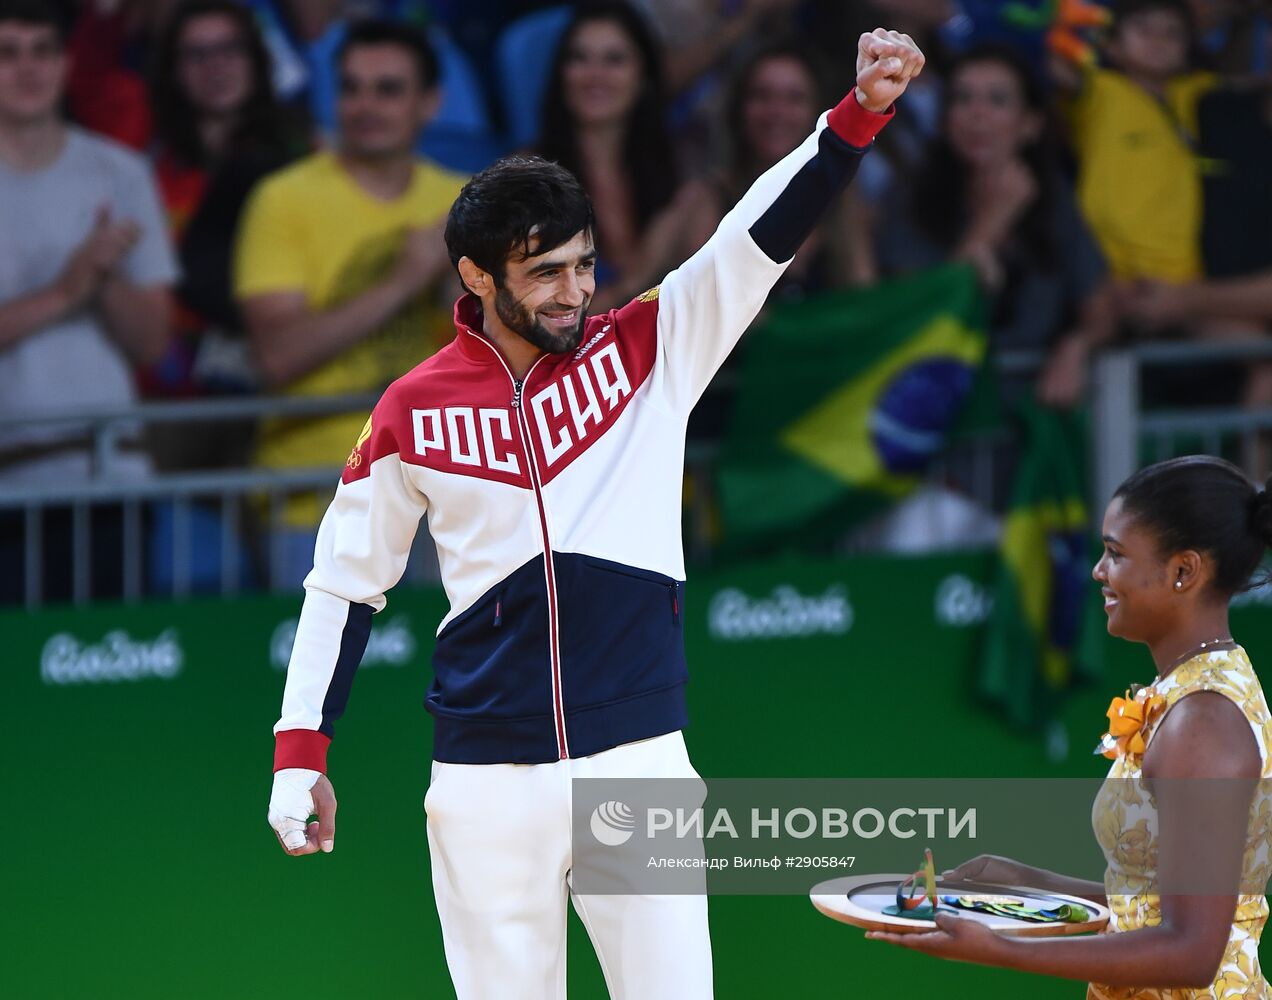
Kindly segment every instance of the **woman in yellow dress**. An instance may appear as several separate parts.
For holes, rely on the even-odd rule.
[[[1265,779],[1272,778],[1272,716],[1246,653],[1230,636],[1228,601],[1246,586],[1272,540],[1272,492],[1253,486],[1236,466],[1210,456],[1191,456],[1151,465],[1123,482],[1107,509],[1103,525],[1104,552],[1092,574],[1103,586],[1108,633],[1148,646],[1158,670],[1154,683],[1112,706],[1105,755],[1115,759],[1093,807],[1093,826],[1107,863],[1104,884],[1071,878],[996,856],[983,855],[945,874],[945,880],[1028,886],[1090,898],[1109,906],[1112,916],[1105,933],[1087,937],[1028,939],[1000,936],[972,919],[939,914],[934,932],[903,935],[871,932],[868,937],[955,960],[1088,981],[1088,1000],[1272,999],[1258,962],[1258,943],[1269,912],[1263,889],[1272,870],[1272,802]]]

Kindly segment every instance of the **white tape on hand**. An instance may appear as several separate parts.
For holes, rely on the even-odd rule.
[[[275,773],[267,820],[287,849],[294,850],[305,847],[307,822],[315,810],[311,790],[321,773],[316,770],[297,768],[285,768]]]

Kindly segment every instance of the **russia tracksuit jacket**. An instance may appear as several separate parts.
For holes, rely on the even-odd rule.
[[[450,607],[438,631],[426,708],[435,718],[434,759],[454,763],[537,763],[584,756],[686,726],[681,515],[685,430],[690,411],[825,208],[854,175],[861,156],[889,116],[866,113],[851,93],[801,146],[759,178],[703,248],[656,287],[620,309],[589,319],[577,352],[541,356],[519,380],[483,334],[480,301],[467,295],[455,305],[456,340],[388,387],[356,444],[320,528],[277,725],[275,766],[326,770],[326,752],[385,593],[401,578],[420,517],[427,517]]]

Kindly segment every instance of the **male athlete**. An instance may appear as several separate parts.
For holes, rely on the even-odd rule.
[[[455,305],[456,340],[387,389],[356,444],[319,532],[276,733],[275,780],[268,818],[288,854],[332,850],[336,804],[325,756],[383,594],[400,579],[420,517],[427,516],[451,608],[438,631],[427,708],[435,718],[434,765],[425,804],[434,889],[451,976],[460,1000],[565,997],[566,906],[570,893],[572,778],[695,778],[680,731],[685,726],[681,514],[684,438],[689,412],[831,200],[842,190],[924,58],[908,36],[880,29],[859,39],[856,86],[796,151],[760,177],[706,245],[658,287],[603,317],[586,316],[594,286],[593,210],[569,172],[541,160],[508,158],[472,179],[451,208],[445,237],[468,293]],[[612,997],[705,999],[713,994],[705,896],[572,895],[597,952]]]

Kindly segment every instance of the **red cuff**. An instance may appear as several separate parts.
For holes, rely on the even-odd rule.
[[[300,729],[280,732],[276,734],[276,746],[274,760],[274,772],[286,768],[304,768],[326,773],[326,754],[331,741],[326,735],[313,730]]]
[[[891,106],[883,113],[872,112],[863,107],[857,100],[855,87],[836,107],[829,112],[828,125],[840,138],[853,147],[862,148],[869,146],[876,135],[891,119],[895,113],[895,105]]]

